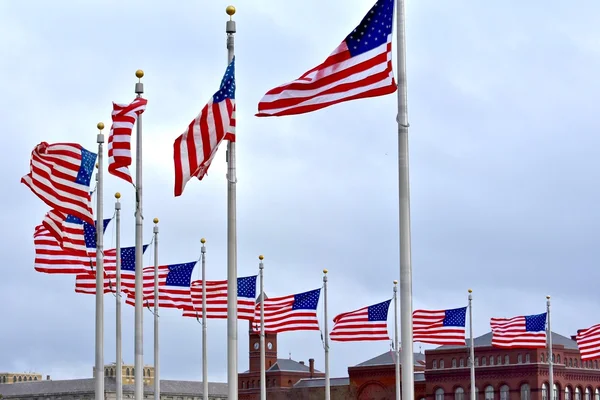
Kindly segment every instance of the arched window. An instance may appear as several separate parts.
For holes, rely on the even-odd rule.
[[[245,389],[245,381],[242,381],[242,389]]]
[[[6,376],[3,376],[2,379],[3,383],[6,383],[7,379],[6,381]]]
[[[507,366],[510,362],[509,355],[505,355],[504,360],[504,362]]]
[[[440,369],[444,369],[444,361],[442,358],[440,361]]]
[[[572,367],[573,367],[573,359],[571,358],[569,358],[569,366]]]
[[[492,366],[494,365],[494,356],[490,356],[489,359],[489,365]]]
[[[460,358],[459,362],[459,366],[462,367],[464,367],[464,359],[462,358]]]
[[[453,358],[451,362],[452,364],[452,368],[456,368],[457,366],[457,362],[455,358]]]
[[[557,356],[557,363],[560,364],[561,362],[561,358],[559,353]]]
[[[32,377],[30,375],[28,379],[30,381],[32,381]]]
[[[578,363],[577,359],[574,359],[574,365],[573,365],[576,369],[578,367]]]
[[[589,387],[585,389],[585,400],[592,400],[591,397],[591,390]]]
[[[17,381],[17,380],[16,376],[13,376],[13,383],[16,383]]]
[[[522,363],[522,355],[520,354],[518,354],[517,359],[517,363],[520,364]]]
[[[437,360],[433,360],[432,367],[432,369],[437,369]]]
[[[554,364],[555,360],[555,355],[553,352],[552,357],[552,361]]]
[[[500,388],[500,400],[509,400],[509,398],[510,388],[507,386],[509,385],[502,385]]]
[[[252,388],[256,387],[255,386],[255,382],[256,381],[252,380]]]
[[[594,394],[594,400],[600,400],[600,389],[596,388]]]
[[[130,376],[130,370],[128,367],[126,370],[126,376]]]
[[[554,384],[553,387],[553,400],[558,400],[559,398],[559,390],[557,384]]]
[[[290,380],[288,380],[288,386],[292,386],[292,381]]]
[[[19,383],[20,382],[22,381],[22,377],[20,375],[18,378]]]
[[[575,390],[575,400],[582,400],[581,397],[581,389],[578,387],[576,387]]]
[[[109,370],[107,367],[105,370],[105,376],[110,376]]]
[[[501,356],[497,356],[497,360],[496,364],[499,365],[503,364],[502,363],[502,358]]]
[[[487,358],[486,357],[482,357],[481,360],[481,364],[482,366],[486,366],[487,362]]]
[[[464,400],[464,390],[462,387],[458,387],[455,389],[454,398],[456,400]]]
[[[529,385],[525,383],[526,384],[522,384],[520,388],[520,400],[530,400],[530,389]]]
[[[598,360],[595,360],[594,363],[594,368],[597,369],[598,369]]]
[[[442,388],[438,388],[435,392],[435,400],[444,400],[444,390]]]
[[[571,391],[569,387],[565,387],[564,400],[571,400]]]
[[[548,387],[546,383],[545,382],[542,386],[542,400],[548,400]]]
[[[479,357],[475,357],[475,366],[479,366]]]
[[[490,385],[488,385],[485,389],[485,400],[494,400],[494,388]]]
[[[525,357],[525,361],[526,363],[530,363],[530,354],[526,354]]]
[[[541,353],[540,358],[541,363],[544,363],[544,353]]]

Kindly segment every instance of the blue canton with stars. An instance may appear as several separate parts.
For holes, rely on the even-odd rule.
[[[191,277],[192,273],[197,261],[192,262],[177,264],[168,265],[169,271],[166,280],[166,286],[170,286],[189,287],[191,283]]]
[[[135,271],[135,263],[136,257],[135,246],[130,247],[120,248],[121,260],[121,271]],[[149,245],[143,245],[143,251],[144,253]]]
[[[378,0],[356,28],[346,37],[345,42],[352,57],[365,53],[387,43],[388,37],[392,32],[394,8],[394,0]]]
[[[213,103],[218,103],[227,99],[235,100],[235,56],[231,62],[228,66],[224,75],[221,82],[219,90],[213,96]]]
[[[237,280],[238,289],[237,290],[237,296],[240,297],[250,298],[254,299],[256,296],[256,284],[257,276],[242,277],[239,277]]]
[[[320,289],[310,291],[294,295],[294,302],[292,306],[292,310],[306,309],[311,310],[316,310],[318,303],[320,295]]]
[[[368,321],[387,321],[389,307],[391,300],[385,301],[368,307]]]
[[[95,224],[93,225],[89,224],[74,216],[68,215],[65,221],[67,223],[75,225],[81,225],[83,228],[83,234],[85,243],[87,248],[96,248],[96,229]],[[104,219],[103,224],[103,234],[111,220],[111,219]]]
[[[81,150],[81,163],[75,182],[76,183],[89,187],[93,171],[94,170],[97,156],[98,155],[87,150],[82,147]]]
[[[466,323],[466,315],[467,307],[463,307],[461,308],[451,309],[445,310],[445,317],[443,321],[443,326],[450,326],[465,327]]]
[[[528,332],[534,332],[545,331],[546,325],[547,313],[544,313],[536,315],[525,316],[525,330]]]

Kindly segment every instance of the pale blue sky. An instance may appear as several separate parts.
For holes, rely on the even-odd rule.
[[[490,318],[544,312],[546,293],[553,296],[553,328],[565,336],[599,321],[597,292],[600,226],[598,108],[600,49],[597,2],[521,1],[497,2],[424,0],[407,4],[407,36],[414,285],[414,306],[436,309],[465,306],[468,287],[475,291],[475,335],[488,332]],[[0,159],[2,194],[0,206],[5,233],[0,236],[4,265],[0,286],[1,317],[2,371],[32,370],[58,378],[90,377],[94,360],[94,297],[74,294],[74,276],[48,276],[33,271],[33,230],[48,208],[18,181],[28,170],[30,150],[40,142],[76,141],[95,151],[96,122],[110,124],[111,101],[125,103],[134,99],[135,70],[142,67],[148,105],[144,117],[144,210],[148,223],[155,215],[161,219],[160,260],[169,264],[197,259],[201,237],[207,237],[209,279],[223,279],[226,274],[226,189],[224,151],[219,152],[205,181],[189,183],[182,198],[173,198],[172,143],[215,91],[226,67],[225,2],[178,1],[176,7],[162,1],[0,2],[0,104],[5,142]],[[291,80],[322,61],[356,25],[372,4],[371,0],[292,1],[258,0],[251,5],[237,4],[236,67],[237,94],[239,275],[257,273],[257,255],[265,254],[267,294],[284,295],[321,287],[321,269],[330,270],[330,316],[388,299],[398,273],[396,95],[341,104],[309,115],[266,119],[253,118],[259,100],[268,89]],[[162,377],[170,379],[201,379],[201,326],[172,309],[162,312]],[[389,350],[388,342],[331,344],[331,376],[345,376],[346,368]],[[317,368],[323,370],[323,353],[318,332],[280,334],[280,357],[315,358]],[[134,245],[133,189],[117,178],[106,175],[105,215],[112,215],[114,191],[123,194],[123,245]],[[209,321],[209,379],[225,381],[226,321]],[[105,363],[114,362],[114,297],[106,296]],[[133,309],[124,307],[124,361],[133,363]],[[239,371],[247,369],[247,324],[240,322]],[[145,362],[152,364],[152,315],[145,313]],[[106,248],[114,244],[113,229],[106,230]],[[146,224],[145,237],[150,240],[151,224]]]

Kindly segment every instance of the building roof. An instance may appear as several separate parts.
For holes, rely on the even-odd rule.
[[[325,378],[303,378],[298,381],[294,386],[294,388],[325,387]],[[330,378],[330,386],[346,386],[350,384],[349,377],[343,377],[341,378]]]
[[[12,384],[0,384],[0,393],[5,398],[13,397],[34,396],[44,397],[46,395],[88,393],[93,394],[95,389],[94,378],[86,379],[60,380],[48,380],[16,383]],[[198,381],[161,380],[161,393],[175,395],[191,395],[196,396],[202,392],[202,382]],[[227,383],[209,382],[209,393],[212,395],[227,395]],[[111,392],[116,390],[116,379],[112,378],[105,378],[105,391]],[[123,385],[123,392],[134,392],[134,385]],[[153,388],[149,386],[145,385],[143,390],[149,394],[153,393]]]
[[[271,366],[267,371],[274,371],[297,372],[302,372],[309,373],[310,371],[309,366],[305,365],[293,360],[289,359],[277,359],[276,363]],[[323,373],[315,369],[314,372],[319,373]]]
[[[355,367],[373,366],[380,365],[390,365],[396,363],[393,356],[393,352],[390,350],[378,356],[365,361],[354,366]],[[414,366],[425,366],[425,355],[421,353],[414,353]]]
[[[578,347],[576,341],[554,332],[552,332],[552,338],[553,346],[557,345],[561,345],[568,349],[578,350]],[[492,346],[492,332],[489,332],[481,336],[474,338],[474,347],[488,347]],[[436,348],[437,349],[454,349],[465,348],[470,342],[470,338],[467,338],[466,341],[467,345],[443,345]]]

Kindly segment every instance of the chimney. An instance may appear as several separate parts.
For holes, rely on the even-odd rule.
[[[50,378],[50,375],[46,375],[46,380],[48,381],[52,380]]]
[[[304,365],[305,365],[304,361],[299,361],[299,364]]]
[[[314,358],[310,358],[309,361],[309,366],[310,378],[313,378],[314,374]]]

